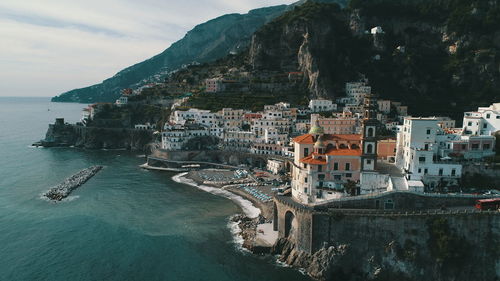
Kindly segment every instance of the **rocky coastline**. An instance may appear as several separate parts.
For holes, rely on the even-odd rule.
[[[50,200],[55,201],[60,201],[69,196],[71,192],[78,188],[99,172],[103,167],[101,166],[91,166],[91,167],[84,169],[73,175],[64,180],[63,182],[56,186],[52,188],[42,195],[44,197]]]

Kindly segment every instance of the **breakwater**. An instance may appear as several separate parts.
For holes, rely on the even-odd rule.
[[[60,201],[68,196],[74,190],[83,184],[100,171],[104,167],[100,166],[92,166],[82,170],[68,178],[58,185],[52,188],[48,191],[42,195],[42,196],[54,201]]]

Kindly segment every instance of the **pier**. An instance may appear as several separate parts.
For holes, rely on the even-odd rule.
[[[82,185],[100,171],[104,167],[100,166],[92,166],[82,170],[68,178],[58,185],[52,188],[48,191],[42,195],[47,198],[54,201],[60,201],[65,198],[69,196],[71,192],[77,188]]]

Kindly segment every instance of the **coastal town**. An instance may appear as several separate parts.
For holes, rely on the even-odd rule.
[[[307,107],[297,108],[286,102],[281,102],[271,105],[265,105],[263,111],[253,112],[244,109],[228,108],[215,112],[182,106],[188,98],[184,98],[171,104],[171,113],[167,121],[158,129],[155,124],[134,124],[135,130],[150,130],[158,135],[157,151],[176,152],[194,150],[213,150],[251,154],[263,156],[266,162],[258,167],[276,175],[288,176],[289,187],[305,203],[319,202],[335,198],[384,192],[394,190],[405,190],[419,192],[460,192],[460,178],[467,173],[495,168],[495,163],[490,161],[495,155],[496,133],[500,128],[500,103],[495,103],[487,107],[479,107],[475,112],[464,112],[461,128],[455,127],[456,120],[445,116],[408,116],[408,107],[400,102],[380,99],[373,92],[367,80],[346,83],[344,95],[335,100],[323,99],[311,99]],[[224,89],[223,78],[206,79],[206,91],[215,95]],[[102,104],[94,104],[83,110],[82,124],[88,123]],[[115,106],[120,107],[125,106],[132,92],[126,92],[117,100]]]
[[[313,211],[333,208],[346,211],[353,209],[393,212],[408,212],[438,210],[485,211],[498,208],[498,165],[496,160],[496,134],[500,129],[500,102],[463,114],[462,127],[456,127],[458,121],[446,116],[408,116],[408,106],[396,101],[381,99],[371,88],[367,79],[345,83],[344,93],[336,99],[310,99],[307,107],[298,107],[284,101],[263,106],[262,111],[252,111],[239,108],[224,108],[214,111],[186,106],[191,95],[185,95],[166,104],[170,114],[164,123],[133,124],[133,130],[150,132],[154,139],[144,169],[184,172],[176,179],[182,182],[194,181],[199,185],[210,186],[225,190],[247,199],[259,208],[260,212],[237,217],[244,239],[244,246],[256,253],[271,252],[279,238],[288,237],[295,231],[295,243],[300,245],[303,240],[298,233],[311,222],[299,222],[296,211],[305,208]],[[94,104],[84,109],[80,126],[92,124],[94,116],[107,107],[124,108],[134,96],[141,95],[141,91],[124,90],[114,104]],[[226,90],[224,78],[214,78],[205,80],[205,94],[216,95]],[[463,185],[471,175],[492,179],[490,187],[476,189]],[[308,247],[301,248],[308,251],[319,250]],[[283,208],[289,210],[280,218]]]
[[[51,1],[42,4],[27,0],[2,4],[5,36],[6,78],[0,105],[3,124],[1,184],[2,250],[8,257],[0,267],[4,280],[115,280],[418,281],[500,281],[500,31],[500,0],[442,0],[438,1],[334,0],[202,1],[167,1],[106,3]]]

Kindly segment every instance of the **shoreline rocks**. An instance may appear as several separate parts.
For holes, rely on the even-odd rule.
[[[55,201],[60,201],[65,198],[69,196],[71,192],[77,188],[82,185],[101,170],[104,166],[92,166],[82,170],[66,179],[61,183],[47,191],[42,196],[50,200]]]

